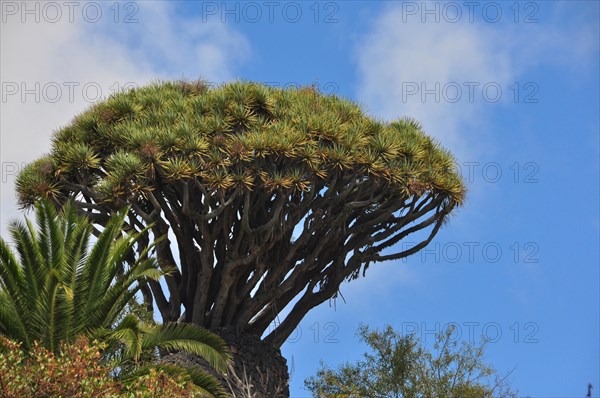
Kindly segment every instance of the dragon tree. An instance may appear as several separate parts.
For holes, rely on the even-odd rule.
[[[188,322],[219,332],[235,330],[235,336],[246,336],[238,350],[257,349],[248,346],[248,336],[277,351],[312,308],[337,296],[342,282],[359,278],[372,263],[401,259],[417,252],[429,244],[454,209],[461,204],[466,191],[452,155],[424,133],[418,123],[408,118],[386,123],[367,116],[361,107],[349,100],[320,93],[312,87],[280,89],[249,82],[236,82],[215,87],[201,82],[160,82],[118,93],[94,105],[54,133],[50,153],[28,165],[18,177],[17,187],[20,204],[29,208],[42,196],[61,206],[71,200],[101,230],[111,215],[131,205],[124,228],[129,232],[139,232],[152,225],[144,240],[138,242],[136,253],[142,253],[156,237],[167,236],[155,245],[155,254],[161,267],[170,272],[163,283],[152,281],[143,286],[143,299],[149,308],[157,307],[164,321]],[[420,242],[409,249],[398,243],[412,234]]]

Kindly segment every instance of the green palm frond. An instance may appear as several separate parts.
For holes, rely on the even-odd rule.
[[[208,398],[227,398],[228,396],[219,382],[210,374],[198,367],[190,368],[167,364],[147,364],[125,375],[121,380],[126,384],[131,383],[155,370],[173,377],[181,378],[185,381],[189,381],[193,386],[193,391],[201,397]]]
[[[117,272],[117,267],[121,264],[126,254],[127,247],[123,245],[114,245],[113,243],[121,233],[121,227],[123,224],[126,213],[121,211],[107,223],[106,227],[99,236],[86,261],[86,265],[82,271],[82,282],[78,288],[79,295],[86,295],[87,301],[82,311],[85,313],[89,312],[90,308],[94,305],[96,300],[100,298],[106,290],[107,284]]]
[[[7,304],[11,301],[11,297],[5,292],[0,289],[0,335],[9,336],[22,336],[23,341],[28,345],[29,343],[28,336],[28,332],[26,328],[27,321],[23,319],[23,314],[16,313],[15,308],[19,306]]]
[[[78,216],[74,208],[68,204],[58,214],[50,202],[42,201],[36,205],[36,224],[30,221],[10,223],[9,229],[16,247],[17,257],[5,241],[0,239],[0,296],[4,328],[2,334],[24,343],[26,347],[34,340],[41,340],[52,350],[57,348],[59,340],[72,341],[77,334],[111,326],[139,288],[135,282],[145,279],[157,279],[162,276],[155,259],[147,257],[152,245],[142,253],[142,257],[123,273],[121,279],[116,278],[118,271],[124,269],[127,255],[141,235],[121,235],[126,209],[119,213],[109,221],[90,250],[88,245],[92,229],[88,221]]]
[[[139,288],[139,281],[148,279],[157,280],[164,275],[154,258],[148,257],[156,241],[143,250],[133,265],[126,266],[128,254],[141,237],[152,225],[134,235],[123,234],[122,229],[128,209],[124,209],[111,218],[90,250],[88,245],[92,228],[88,221],[78,216],[74,207],[67,203],[59,214],[49,201],[41,201],[36,206],[36,224],[28,220],[24,223],[13,222],[9,229],[16,246],[18,257],[4,240],[0,238],[0,334],[23,343],[25,350],[36,340],[52,351],[58,350],[60,341],[71,342],[81,333],[111,342],[115,356],[134,364],[134,369],[142,365],[138,362],[160,348],[167,350],[182,350],[204,357],[216,370],[224,373],[231,359],[226,344],[217,336],[199,327],[187,324],[169,324],[161,326],[144,324],[132,314],[126,315],[115,325],[126,306],[134,297]],[[184,370],[201,391],[221,397],[217,381],[201,371]]]
[[[219,398],[227,398],[228,396],[221,384],[210,374],[200,368],[196,367],[197,368],[184,368],[184,372],[196,388],[196,389],[200,394],[210,398],[212,397]],[[178,367],[171,367],[164,365],[159,365],[159,369],[170,375],[176,375],[178,371]]]
[[[131,314],[127,314],[113,330],[108,333],[109,338],[117,340],[125,346],[124,355],[125,358],[129,358],[136,362],[138,362],[141,356],[143,349],[144,334],[148,331],[141,323],[138,318]]]
[[[232,360],[225,343],[221,338],[207,330],[191,324],[184,323],[180,324],[174,323],[170,323],[160,326],[156,326],[149,329],[143,343],[143,348],[154,347],[159,347],[169,350],[184,351],[201,356],[212,366],[218,371],[225,373],[228,365]]]
[[[23,289],[22,293],[28,296],[27,302],[34,303],[34,298],[38,296],[44,282],[44,275],[45,269],[41,267],[35,267],[31,264],[42,264],[45,260],[39,248],[37,240],[37,234],[33,225],[29,220],[26,220],[26,225],[17,221],[13,221],[9,226],[9,232],[16,244],[16,250],[19,255],[19,262],[24,266],[20,267],[16,261],[12,264],[6,260],[7,264],[21,270],[23,274],[25,282],[30,289]]]
[[[4,240],[0,239],[0,318],[2,321],[0,324],[0,333],[6,336],[16,337],[27,345],[31,343],[31,339],[29,335],[28,316],[30,294],[28,294],[22,269],[12,251],[8,245]]]

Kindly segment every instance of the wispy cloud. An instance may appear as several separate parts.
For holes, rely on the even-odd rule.
[[[476,24],[468,23],[451,24],[443,22],[424,23],[414,17],[402,22],[404,12],[399,8],[388,8],[377,21],[358,49],[358,59],[360,75],[359,97],[367,104],[371,112],[388,119],[404,116],[414,117],[422,123],[427,133],[437,138],[446,146],[459,153],[466,153],[468,147],[464,141],[463,129],[476,126],[478,109],[482,105],[482,85],[492,82],[506,82],[513,79],[510,55],[494,32],[480,29]]]
[[[426,132],[455,154],[459,164],[481,160],[489,160],[498,155],[498,148],[505,149],[510,144],[489,133],[499,113],[498,108],[508,109],[515,104],[515,94],[521,95],[517,104],[522,104],[525,96],[543,89],[535,86],[537,77],[553,72],[562,73],[561,79],[577,81],[585,73],[598,73],[593,66],[598,54],[598,40],[597,10],[590,12],[570,7],[565,11],[563,3],[551,4],[536,13],[537,22],[523,23],[527,10],[522,9],[516,24],[508,8],[503,8],[505,21],[490,23],[477,14],[474,21],[469,21],[468,14],[463,9],[462,19],[452,24],[442,14],[437,22],[434,13],[413,14],[402,3],[435,10],[435,3],[440,10],[446,2],[406,2],[392,4],[383,8],[356,47],[356,58],[358,71],[357,96],[370,113],[387,120],[408,116],[420,120]],[[418,285],[424,278],[424,267],[413,267],[416,258],[410,257],[407,265],[399,261],[392,266],[400,268],[392,273],[382,264],[374,264],[367,272],[367,278],[349,284],[347,297],[356,294],[370,301],[370,294],[364,295],[365,291],[375,291],[382,295],[395,290],[394,284]],[[480,184],[470,188],[469,205],[470,209],[488,209],[481,199],[501,188],[492,184]],[[480,227],[471,223],[459,228],[455,237],[461,237],[460,228],[470,230],[470,235]],[[463,165],[463,174],[466,178],[469,172]],[[539,99],[543,96],[538,92],[532,99]],[[508,7],[514,3],[496,3]],[[499,96],[496,90],[498,86],[502,91]],[[514,129],[526,128],[515,124]]]
[[[555,26],[549,20],[557,19],[560,13],[555,8],[544,14],[539,9],[527,10],[521,9],[519,14],[515,14],[505,6],[501,13],[504,19],[491,24],[492,13],[481,15],[481,9],[475,11],[472,21],[467,9],[460,10],[462,17],[457,19],[450,11],[444,12],[445,2],[409,2],[415,9],[396,4],[385,8],[372,25],[371,30],[357,46],[356,53],[359,73],[358,96],[374,115],[387,119],[408,116],[418,119],[428,133],[454,152],[460,160],[472,160],[474,156],[479,156],[494,139],[485,133],[491,107],[514,102],[522,103],[526,94],[535,100],[539,88],[526,72],[533,68],[550,65],[572,68],[593,53],[598,43],[594,35],[591,21],[568,25],[569,36],[565,37],[565,26]],[[528,15],[532,15],[530,23],[523,23]]]
[[[128,85],[144,84],[156,79],[201,78],[214,82],[219,82],[235,78],[238,69],[250,55],[250,44],[245,37],[230,26],[215,20],[203,21],[187,15],[178,15],[175,8],[169,2],[126,2],[134,8],[122,9],[116,15],[113,3],[103,5],[102,18],[96,19],[90,9],[87,15],[82,13],[81,7],[70,14],[67,8],[61,9],[61,18],[56,21],[54,10],[44,10],[44,2],[30,2],[27,6],[31,11],[37,3],[39,15],[24,13],[19,9],[4,14],[1,29],[1,97],[0,156],[2,171],[0,186],[0,229],[5,230],[7,219],[17,216],[14,194],[14,184],[16,173],[23,163],[31,161],[49,150],[51,133],[67,123],[77,114],[93,103]],[[17,7],[24,7],[24,2],[10,2]],[[59,8],[64,4],[57,1]]]

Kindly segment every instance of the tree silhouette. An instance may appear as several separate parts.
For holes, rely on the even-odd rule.
[[[28,165],[18,177],[17,186],[21,206],[29,207],[40,197],[50,198],[59,206],[71,198],[96,225],[104,225],[112,213],[131,205],[125,229],[137,232],[154,222],[150,235],[137,246],[142,252],[154,236],[169,236],[155,246],[160,266],[178,268],[166,278],[167,293],[159,282],[151,281],[142,289],[149,308],[154,300],[165,322],[179,320],[214,329],[228,327],[261,337],[273,347],[280,347],[310,309],[338,295],[341,282],[358,278],[372,263],[399,259],[419,251],[431,241],[454,208],[462,202],[465,190],[451,154],[423,133],[418,123],[408,118],[385,124],[367,116],[360,107],[348,100],[320,94],[313,87],[278,89],[250,82],[236,82],[214,88],[201,82],[164,82],[115,94],[76,117],[73,122],[55,133],[51,153]],[[399,242],[415,232],[421,241],[415,247],[399,249]],[[287,315],[273,328],[269,328],[285,308]]]

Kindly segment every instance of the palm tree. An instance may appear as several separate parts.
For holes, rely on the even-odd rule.
[[[75,207],[68,204],[58,214],[50,200],[41,200],[36,206],[36,227],[28,218],[24,223],[13,220],[8,229],[16,248],[16,252],[0,237],[0,335],[21,342],[24,349],[29,349],[34,341],[39,341],[49,350],[57,352],[60,342],[73,343],[79,335],[85,335],[104,341],[110,347],[107,351],[122,375],[144,373],[153,365],[141,359],[155,359],[158,351],[181,350],[203,356],[218,372],[225,372],[230,359],[226,344],[217,336],[197,326],[171,323],[163,325],[144,324],[133,314],[122,316],[127,304],[132,301],[144,281],[159,279],[164,273],[158,269],[157,261],[149,256],[154,244],[147,246],[134,261],[128,261],[141,234],[125,234],[122,230],[127,210],[116,213],[98,235],[96,242],[90,247],[93,228],[87,219],[77,215]],[[223,395],[218,382],[207,374],[197,370],[187,370],[190,379],[211,396]],[[161,366],[167,372],[177,371],[174,367]]]

